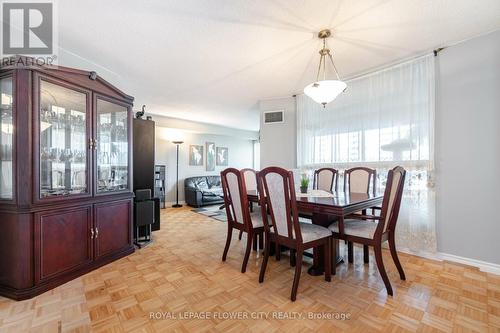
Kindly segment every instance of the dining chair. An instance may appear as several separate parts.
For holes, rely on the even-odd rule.
[[[345,170],[344,175],[344,192],[363,193],[370,193],[370,183],[371,185],[373,195],[376,191],[376,170],[371,168],[363,167],[356,167]],[[348,248],[348,262],[353,263],[353,242],[347,242]],[[363,255],[364,263],[369,263],[369,250],[368,246],[363,246]],[[366,214],[366,210],[361,212],[362,214]],[[371,213],[374,213],[373,208]]]
[[[250,168],[245,168],[240,170],[244,177],[245,184],[247,191],[255,190],[256,192],[257,188],[257,184],[256,171]],[[241,240],[243,232],[243,231],[240,230],[238,239]],[[250,211],[253,212],[253,202],[249,203],[250,207]]]
[[[363,167],[356,167],[345,170],[344,175],[344,192],[365,193],[370,193],[370,185],[371,183],[372,193],[376,193],[376,170],[371,168]]]
[[[313,185],[313,189],[320,190],[329,191],[329,192],[333,191],[337,191],[338,185],[338,170],[331,168],[321,168],[314,171]]]
[[[291,294],[291,300],[295,302],[301,273],[303,258],[303,254],[306,249],[323,246],[325,254],[325,281],[331,281],[331,263],[330,252],[332,238],[331,233],[327,228],[312,224],[299,222],[293,174],[292,172],[278,167],[269,167],[260,171],[257,176],[257,182],[264,225],[265,235],[264,257],[262,263],[259,278],[259,283],[263,282],[266,269],[270,253],[270,246],[271,242],[275,243],[277,250],[283,245],[289,248],[291,257],[295,254],[296,258],[293,262],[295,268],[295,272]]]
[[[263,220],[260,212],[251,213],[249,207],[246,187],[243,174],[237,169],[233,168],[229,168],[221,171],[221,181],[227,218],[228,231],[227,238],[222,258],[222,262],[226,260],[232,237],[232,230],[236,229],[247,233],[247,244],[243,262],[241,272],[245,273],[252,245],[252,241],[256,242],[257,237],[262,239],[264,231]]]
[[[397,254],[395,239],[395,231],[401,203],[406,172],[402,167],[399,166],[389,171],[380,216],[360,214],[354,214],[347,216],[343,223],[336,221],[329,226],[334,238],[362,244],[366,246],[373,246],[377,267],[385,285],[388,294],[392,296],[393,291],[384,266],[382,254],[382,243],[388,240],[391,256],[398,270],[401,280],[405,280],[405,274]],[[332,245],[332,257],[336,258],[336,247]],[[333,267],[333,274],[335,274],[335,264]],[[378,221],[376,223],[372,222],[368,220]]]
[[[338,170],[331,168],[322,168],[314,170],[313,181],[313,190],[321,190],[330,192],[333,191],[337,191],[338,185]],[[313,212],[300,212],[298,216],[304,219],[312,220],[313,216]]]
[[[243,174],[246,187],[247,190],[257,190],[257,180],[256,171],[250,168],[246,168],[239,171]]]

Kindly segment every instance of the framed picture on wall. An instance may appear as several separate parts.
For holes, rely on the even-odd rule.
[[[228,166],[228,148],[226,147],[217,147],[216,150],[216,165],[219,166]]]
[[[211,142],[206,142],[206,171],[214,171],[215,169],[215,158],[216,150],[215,143]]]
[[[203,149],[203,145],[190,145],[189,148],[189,165],[192,166],[202,166],[203,164],[203,153],[204,155]]]

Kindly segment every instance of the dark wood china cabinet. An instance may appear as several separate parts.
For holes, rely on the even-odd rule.
[[[132,237],[132,110],[133,99],[92,72],[60,67],[51,68],[42,66],[20,67],[22,66],[0,68],[1,117],[0,156],[0,295],[20,300],[34,296],[96,268],[133,252]]]

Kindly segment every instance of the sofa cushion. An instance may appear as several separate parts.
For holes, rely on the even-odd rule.
[[[221,180],[220,176],[207,176],[206,179],[208,186],[210,189],[216,187],[216,188],[221,187]]]
[[[205,196],[223,196],[223,191],[221,187],[213,187],[209,189],[207,189],[202,191],[202,194]]]
[[[206,180],[206,177],[191,177],[185,179],[185,187],[195,188],[196,189],[201,191],[210,189]]]
[[[205,202],[223,202],[223,198],[222,198],[219,196],[212,195],[208,196],[204,195],[202,197],[202,201]]]

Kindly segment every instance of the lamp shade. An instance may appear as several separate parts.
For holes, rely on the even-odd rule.
[[[316,102],[321,104],[324,106],[335,99],[338,95],[344,91],[347,86],[345,82],[337,80],[324,80],[315,82],[309,85],[304,88],[304,93],[311,98]]]

